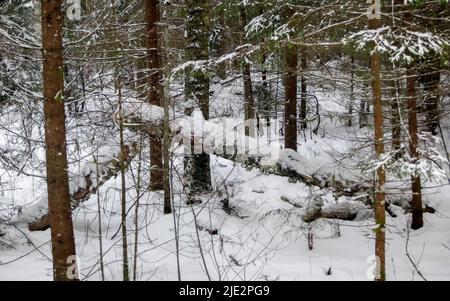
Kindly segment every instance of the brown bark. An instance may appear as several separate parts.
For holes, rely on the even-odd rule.
[[[244,91],[244,111],[246,124],[245,127],[245,136],[255,137],[255,131],[254,127],[255,117],[254,103],[250,64],[246,60],[244,57],[242,64],[243,85]],[[247,22],[245,7],[241,5],[240,10],[240,18],[242,34],[241,40],[241,44],[245,44],[245,34],[244,27],[246,26]]]
[[[401,147],[401,129],[400,118],[401,118],[399,109],[400,109],[399,105],[398,88],[398,82],[395,78],[393,81],[393,85],[392,87],[393,91],[391,94],[391,114],[392,136],[392,147],[394,151],[399,151]],[[394,76],[396,76],[395,73]]]
[[[375,254],[378,258],[380,263],[379,269],[379,273],[376,280],[381,281],[385,281],[386,277],[385,270],[385,171],[383,165],[377,168],[376,174],[377,174],[375,193],[375,219],[377,226],[375,230],[376,235],[375,250]],[[379,158],[384,154],[384,141],[383,118],[382,90],[381,81],[381,61],[379,52],[375,50],[374,51],[371,56],[372,94],[373,92],[374,118],[374,126],[375,148],[376,157]],[[380,27],[380,21],[376,19],[371,19],[369,22],[369,29],[376,29]]]
[[[416,72],[414,66],[409,66],[407,69],[407,94],[408,102],[407,100],[408,108],[408,128],[410,139],[410,156],[415,164],[419,158],[418,145],[419,144],[418,137],[417,110],[416,80]],[[420,229],[423,225],[423,212],[422,207],[421,184],[421,179],[420,174],[413,174],[411,177],[412,185],[411,183],[412,199],[411,203],[412,211],[412,218],[411,229]]]
[[[265,65],[267,59],[266,50],[262,49],[261,59],[262,71],[261,70],[262,86],[266,89],[268,89],[267,73],[267,69]],[[270,131],[271,122],[270,117],[271,105],[270,107],[269,102],[266,98],[262,109],[264,113],[267,130]]]
[[[166,25],[163,32],[162,41],[163,45],[164,53],[162,65],[166,66],[165,80],[163,97],[162,101],[163,109],[163,131],[162,135],[163,143],[162,147],[163,159],[163,177],[164,199],[164,214],[168,214],[172,213],[171,191],[170,174],[170,144],[171,140],[170,133],[170,122],[169,118],[170,102],[170,81],[168,80],[170,77],[170,72],[167,67],[169,66],[168,50],[169,40],[169,29],[168,25]],[[169,24],[167,19],[166,19],[166,24]]]
[[[148,102],[154,105],[161,106],[161,102],[163,91],[160,83],[161,79],[160,68],[161,70],[161,60],[159,54],[159,47],[158,24],[160,18],[159,5],[159,1],[155,0],[145,0],[146,41],[147,55],[147,63],[149,71],[148,78]],[[154,191],[163,189],[163,173],[162,150],[162,144],[161,139],[157,137],[150,138],[150,161],[151,165],[150,176],[150,190]]]
[[[123,261],[122,259],[123,267],[123,281],[129,281],[129,272],[128,253],[127,230],[126,218],[127,214],[126,201],[126,190],[125,167],[126,167],[124,158],[122,156],[120,159],[121,189],[121,223],[122,237],[122,241]],[[119,74],[118,85],[118,95],[119,101],[120,123],[119,131],[120,139],[120,147],[122,153],[125,149],[124,138],[124,130],[122,112],[122,82]]]
[[[425,67],[419,73],[423,74],[420,81],[422,82],[425,94],[426,94],[424,102],[424,112],[426,116],[426,123],[429,131],[434,135],[438,135],[439,127],[439,98],[440,94],[439,90],[440,84],[440,63],[439,58],[432,58],[424,63]]]
[[[297,47],[294,45],[287,45],[285,48],[285,81],[284,79],[285,87],[285,148],[289,148],[297,151],[297,73]]]
[[[305,49],[302,49],[301,56],[301,68],[302,72],[301,79],[301,94],[300,111],[301,129],[303,130],[307,128],[306,117],[307,119],[307,83],[306,78],[304,74],[307,68],[307,64],[306,51]]]
[[[185,0],[187,14],[185,20],[186,35],[185,36],[185,59],[189,61],[201,61],[208,60],[210,56],[209,51],[210,21],[208,12],[210,8],[208,0]],[[193,150],[191,154],[185,154],[185,171],[186,185],[189,203],[198,201],[197,195],[206,191],[210,191],[212,187],[211,177],[210,156],[204,152],[197,154]],[[209,120],[209,104],[210,80],[208,72],[202,69],[194,69],[192,65],[185,69],[185,97],[190,106],[185,108],[186,115],[191,115],[193,111],[194,107],[199,107],[205,120]]]
[[[348,109],[348,113],[347,126],[350,127],[353,125],[353,108],[355,100],[354,86],[354,74],[355,62],[353,54],[351,57],[350,74],[351,74],[350,91],[350,96]]]
[[[410,156],[415,164],[419,158],[418,145],[419,145],[418,136],[417,109],[417,101],[416,84],[417,76],[414,63],[408,65],[406,73],[407,77],[407,96],[408,118],[408,130],[410,138],[409,144],[410,148]],[[411,229],[420,229],[423,225],[423,217],[420,174],[416,173],[411,175],[411,186],[412,198],[411,202],[412,212],[412,218]],[[411,27],[407,25],[412,22],[413,15],[408,9],[404,14],[402,19],[405,27]]]
[[[384,64],[386,71],[390,73],[391,78],[388,80],[386,82],[388,89],[386,96],[389,100],[390,104],[390,114],[391,136],[392,134],[391,141],[392,151],[396,152],[395,158],[399,158],[401,155],[400,151],[401,145],[401,120],[400,109],[401,111],[400,102],[400,81],[398,75],[398,66],[394,64],[389,60],[385,60]]]
[[[51,236],[53,263],[53,276],[55,281],[63,281],[78,280],[78,274],[74,273],[76,252],[70,202],[67,163],[64,101],[63,96],[64,83],[63,72],[62,26],[61,0],[42,0],[42,26],[43,64],[43,75],[45,127],[46,159],[49,218],[51,229]]]

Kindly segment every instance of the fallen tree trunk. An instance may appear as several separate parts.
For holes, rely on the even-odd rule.
[[[73,211],[76,208],[83,202],[89,199],[91,195],[96,193],[99,187],[105,183],[110,179],[117,176],[120,171],[120,166],[121,158],[128,165],[137,153],[137,144],[134,143],[130,146],[125,146],[122,153],[119,147],[115,146],[105,147],[99,150],[98,154],[98,158],[86,163],[81,170],[81,174],[71,176],[69,182],[71,197],[71,205]],[[44,231],[50,227],[47,203],[47,196],[43,196],[40,201],[30,207],[24,209],[20,214],[23,220],[27,222],[29,231]],[[99,173],[97,175],[97,163]]]
[[[182,145],[188,153],[197,149],[251,167],[259,168],[264,172],[289,178],[309,185],[332,190],[336,196],[353,196],[359,193],[371,195],[372,187],[370,186],[346,180],[337,180],[334,175],[324,176],[315,174],[303,164],[308,160],[292,149],[279,149],[261,141],[257,138],[250,137],[245,135],[245,125],[237,126],[232,123],[227,125],[226,120],[220,124],[204,119],[200,111],[195,111],[192,116],[185,116],[178,118],[172,118],[171,127],[172,149]],[[142,102],[134,102],[126,105],[124,109],[125,126],[131,130],[145,133],[151,136],[162,137],[162,108]]]

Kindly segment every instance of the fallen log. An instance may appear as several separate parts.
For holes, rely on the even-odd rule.
[[[71,195],[70,199],[72,210],[76,209],[81,203],[89,199],[91,195],[96,193],[99,187],[105,183],[110,179],[117,176],[121,169],[121,161],[122,159],[127,167],[131,161],[138,153],[137,144],[133,143],[124,147],[123,151],[117,146],[110,146],[100,149],[98,153],[98,158],[89,162],[85,163],[81,170],[81,174],[75,174],[69,177],[69,184]],[[50,227],[47,203],[47,196],[45,195],[35,204],[29,207],[25,208],[20,212],[21,218],[27,222],[29,231],[44,231]],[[97,175],[97,168],[99,173]]]
[[[309,161],[298,153],[290,149],[279,149],[265,142],[253,137],[246,136],[243,125],[237,126],[230,121],[227,125],[226,119],[221,123],[205,120],[201,112],[197,110],[190,116],[183,116],[178,118],[172,117],[170,128],[171,132],[172,149],[182,145],[186,154],[197,151],[204,152],[237,162],[249,167],[256,167],[264,172],[289,178],[309,185],[332,190],[336,197],[345,196],[353,196],[360,194],[371,195],[372,186],[341,179],[336,179],[335,175],[316,175],[311,168],[306,167],[304,163]],[[151,136],[162,137],[163,117],[162,108],[143,102],[135,102],[124,105],[123,114],[124,125],[130,130],[145,133]],[[118,123],[120,118],[115,118]]]

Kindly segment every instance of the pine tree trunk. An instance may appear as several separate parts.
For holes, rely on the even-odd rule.
[[[367,127],[367,120],[366,105],[366,101],[363,99],[361,99],[359,109],[359,128],[364,128],[366,125]]]
[[[392,137],[392,147],[393,151],[399,151],[401,147],[401,121],[400,123],[401,114],[400,116],[399,93],[400,85],[395,69],[392,72],[393,79],[391,82],[391,86],[392,92],[390,93],[391,97],[391,115]],[[398,153],[397,157],[401,155]]]
[[[146,33],[147,63],[149,72],[148,77],[148,102],[154,105],[161,106],[161,102],[163,91],[160,83],[161,77],[160,73],[161,65],[161,60],[159,54],[159,47],[158,24],[160,19],[159,2],[158,0],[145,0],[145,11]],[[154,191],[159,190],[163,190],[163,173],[162,150],[162,142],[158,137],[150,138],[150,161],[151,165],[150,176],[150,190]]]
[[[164,199],[164,214],[168,214],[172,213],[171,199],[170,178],[170,153],[169,155],[170,147],[170,134],[169,105],[169,99],[165,98],[164,101],[164,118],[163,141],[163,177]],[[165,96],[168,97],[168,92]],[[168,83],[165,84],[168,85]]]
[[[418,151],[418,147],[419,143],[418,138],[417,109],[416,80],[416,72],[414,66],[408,66],[407,71],[407,84],[408,124],[408,128],[410,139],[410,155],[414,163],[416,163],[420,155]],[[412,194],[412,200],[411,204],[412,210],[412,219],[411,228],[415,230],[421,228],[423,224],[422,196],[421,195],[421,179],[420,174],[413,174],[411,178],[412,182],[411,186]]]
[[[435,58],[437,62],[430,61],[423,63],[426,65],[421,71],[422,76],[421,76],[420,80],[423,85],[424,91],[425,93],[424,110],[426,114],[426,123],[429,131],[434,135],[438,135],[439,127],[439,102],[440,70],[440,65],[439,67],[440,58]]]
[[[262,69],[261,73],[262,85],[265,89],[268,89],[267,73],[267,69],[265,65],[267,57],[265,49],[262,49],[261,60]],[[271,107],[268,99],[264,99],[265,103],[263,104],[263,108],[267,130],[270,131],[271,122],[270,117]],[[269,137],[271,133],[268,132]]]
[[[301,81],[301,96],[300,111],[301,129],[303,130],[307,128],[306,117],[307,119],[307,84],[306,77],[304,74],[307,68],[307,64],[306,51],[305,49],[302,49],[301,56],[301,68],[302,72]]]
[[[209,34],[210,24],[208,14],[209,0],[185,0],[187,9],[186,26],[186,45],[185,53],[187,61],[200,61],[209,59]],[[195,107],[199,107],[205,120],[209,120],[209,76],[206,70],[190,66],[185,69],[185,94],[187,103],[186,110],[186,115],[191,115]],[[196,201],[194,198],[196,194],[211,190],[210,156],[204,152],[200,154],[195,154],[193,142],[191,140],[191,154],[185,156],[185,175],[186,177],[189,202]]]
[[[297,47],[294,45],[287,45],[285,48],[285,81],[284,79],[285,87],[285,148],[289,148],[297,151]]]
[[[57,281],[79,280],[76,271],[76,252],[71,211],[68,178],[68,168],[66,148],[65,114],[63,94],[64,85],[63,70],[62,27],[62,21],[61,0],[42,0],[42,26],[43,64],[43,84],[45,124],[46,162],[48,197],[48,204],[50,221],[53,263],[53,278]]]
[[[355,101],[354,81],[354,74],[355,62],[353,54],[351,57],[351,62],[350,69],[351,67],[350,73],[351,77],[350,88],[350,96],[348,110],[347,126],[350,127],[353,125],[353,108]]]
[[[121,225],[122,235],[123,271],[123,281],[129,281],[129,270],[128,255],[127,222],[126,224],[127,219],[126,194],[125,159],[122,155],[120,159],[121,179]],[[124,138],[124,134],[123,117],[120,117],[120,125],[119,133],[121,153],[123,154],[125,149]],[[123,116],[122,107],[122,85],[121,74],[117,77],[119,77],[117,85],[118,89],[119,107],[120,116]]]
[[[245,136],[255,137],[255,124],[254,126],[255,118],[254,103],[250,64],[246,61],[245,57],[242,62],[243,87],[244,91],[244,98],[245,132]],[[245,27],[247,23],[247,19],[246,15],[245,6],[241,5],[239,9],[240,16],[241,30],[241,43],[242,45],[246,42],[245,35]]]
[[[163,45],[164,55],[164,60],[163,64],[165,67],[163,93],[163,110],[164,114],[163,127],[163,177],[164,199],[164,214],[171,214],[172,212],[171,192],[170,171],[170,135],[170,118],[169,114],[170,106],[170,74],[168,57],[169,49],[169,20],[166,16],[165,22],[166,24],[164,28],[162,41]],[[167,10],[166,15],[167,17]]]
[[[221,40],[218,47],[216,55],[219,57],[227,54],[227,49],[225,41],[226,37],[227,38],[225,34],[224,33],[224,28],[226,28],[225,18],[223,14],[219,14],[218,19],[215,21],[219,23],[221,28],[222,28],[221,36]],[[217,65],[217,75],[221,80],[225,80],[227,76],[227,64],[224,62]]]
[[[385,272],[385,171],[383,166],[379,166],[376,171],[377,179],[376,178],[375,199],[375,219],[377,226],[376,231],[375,254],[379,261],[379,273],[376,280],[381,281],[385,281],[386,277]],[[382,90],[381,81],[381,61],[379,51],[374,50],[371,56],[372,94],[373,92],[374,118],[374,127],[375,151],[377,159],[380,159],[384,152],[384,141],[383,118]],[[380,27],[380,21],[377,19],[371,19],[369,22],[369,28],[373,30]]]

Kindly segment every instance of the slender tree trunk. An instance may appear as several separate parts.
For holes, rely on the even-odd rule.
[[[46,160],[48,199],[48,204],[50,220],[53,263],[53,276],[56,281],[78,280],[78,274],[76,268],[76,252],[72,218],[71,213],[66,146],[65,116],[63,92],[64,88],[63,69],[62,24],[61,0],[42,0],[42,30],[43,62],[43,83],[45,126]]]
[[[285,81],[284,79],[285,87],[285,148],[289,148],[297,151],[297,47],[293,44],[285,46]]]
[[[225,34],[225,26],[226,28],[224,14],[219,14],[218,19],[215,21],[220,24],[221,30],[221,35],[219,44],[216,55],[219,57],[226,54],[227,53],[227,49],[225,39],[227,38]],[[222,62],[224,63],[220,63],[217,67],[217,75],[221,80],[225,80],[227,75],[227,66],[226,62]]]
[[[385,173],[384,166],[381,165],[376,171],[375,205],[375,219],[377,226],[376,231],[375,254],[379,261],[379,273],[376,280],[381,281],[385,281],[386,277],[385,270]],[[381,81],[381,61],[379,52],[375,49],[371,56],[372,94],[373,92],[374,118],[375,151],[377,159],[380,159],[384,152],[384,141],[383,118],[382,90]],[[377,19],[371,19],[369,22],[369,28],[373,30],[380,27],[380,21]]]
[[[351,77],[350,88],[350,96],[348,109],[348,113],[347,126],[350,127],[353,125],[353,108],[355,101],[354,81],[354,74],[355,62],[353,54],[351,57],[351,64],[350,69],[351,67],[350,73]]]
[[[254,103],[250,64],[248,63],[245,57],[242,62],[243,87],[244,89],[244,101],[245,127],[245,136],[255,137],[255,126],[254,124],[255,120],[255,116]],[[239,9],[240,16],[241,30],[241,44],[244,44],[246,40],[245,37],[245,27],[247,23],[247,19],[246,15],[245,6],[241,5]]]
[[[164,47],[164,56],[165,76],[163,88],[164,88],[163,109],[164,114],[163,129],[163,177],[164,199],[164,214],[171,214],[172,212],[171,192],[170,171],[170,122],[169,118],[170,102],[170,73],[168,57],[169,47],[169,21],[166,17],[162,40]]]
[[[392,137],[392,147],[393,151],[398,152],[401,147],[401,135],[400,108],[399,101],[400,103],[399,92],[399,88],[400,83],[397,77],[397,73],[394,67],[392,71],[393,80],[391,81],[391,85],[392,92],[390,93],[391,97],[391,115]],[[397,157],[401,155],[399,153]]]
[[[266,50],[262,49],[261,61],[262,69],[261,75],[262,79],[262,85],[264,89],[268,90],[267,71],[267,69],[265,65],[267,57]],[[270,117],[271,106],[269,103],[269,99],[264,99],[264,101],[263,108],[266,121],[266,126],[268,131],[270,131],[271,122]],[[270,132],[268,132],[269,138],[270,136]]]
[[[161,60],[158,52],[160,52],[158,30],[158,23],[160,19],[159,2],[158,0],[145,0],[145,11],[146,33],[147,63],[149,71],[148,78],[148,102],[154,105],[161,106],[162,93],[163,93],[160,82],[161,78],[160,72],[161,66]],[[162,149],[162,144],[161,139],[157,137],[150,138],[150,161],[151,165],[150,174],[150,190],[154,191],[163,189],[163,172]]]
[[[359,109],[359,128],[362,128],[366,126],[367,124],[366,104],[366,101],[363,99],[361,99]]]
[[[137,265],[138,251],[139,229],[139,211],[140,207],[141,187],[141,171],[142,155],[142,151],[143,143],[142,134],[140,134],[139,152],[137,172],[136,187],[136,199],[135,208],[134,225],[135,229],[134,238],[134,245],[133,268],[133,281],[137,281]]]
[[[303,130],[307,128],[306,117],[307,119],[307,84],[306,77],[304,74],[307,68],[307,64],[306,51],[303,47],[301,54],[301,68],[302,72],[301,79],[301,96],[300,111],[301,129]]]
[[[124,156],[122,155],[120,159],[121,177],[121,220],[122,240],[123,262],[123,281],[129,281],[129,273],[128,252],[127,231],[126,216],[127,218],[126,197],[126,191],[125,164],[125,160]],[[124,134],[122,104],[122,93],[121,95],[122,83],[121,77],[119,74],[118,85],[117,83],[118,91],[119,102],[120,122],[120,127],[119,131],[120,139],[120,146],[122,154],[124,153],[125,146],[124,141]]]
[[[186,23],[186,48],[185,53],[187,61],[203,61],[209,59],[209,34],[210,24],[208,14],[209,0],[185,0],[187,10]],[[185,69],[185,94],[187,103],[185,111],[187,115],[191,115],[195,107],[199,107],[206,121],[209,119],[209,89],[210,85],[209,76],[206,70],[190,66]],[[193,141],[191,141],[191,154],[185,156],[185,173],[186,177],[189,202],[195,201],[195,195],[211,189],[210,155],[203,152],[196,155],[194,148]]]
[[[164,199],[164,214],[168,214],[172,213],[171,199],[170,178],[170,156],[169,152],[170,146],[170,132],[169,107],[168,90],[166,94],[166,98],[164,101],[164,118],[163,141],[163,177]],[[166,85],[170,85],[167,82]]]
[[[439,58],[435,58],[438,62],[429,61],[424,63],[426,67],[422,69],[422,73],[421,80],[426,95],[424,103],[424,110],[426,114],[426,123],[429,131],[434,135],[438,135],[439,127],[439,99],[440,73]]]
[[[101,207],[100,195],[100,191],[97,191],[97,202],[98,222],[98,231],[99,245],[99,249],[100,255],[99,253],[100,260],[99,258],[100,265],[101,281],[105,281],[104,269],[103,252],[103,245],[102,228]],[[98,158],[99,158],[98,153],[98,149],[97,151],[97,155],[95,159],[96,167],[96,168],[97,183],[101,183],[100,182],[99,180],[100,176],[98,165],[99,165]],[[97,185],[97,190],[99,190],[98,184]]]
[[[410,155],[414,163],[416,163],[420,155],[418,151],[418,147],[419,143],[418,138],[417,109],[416,80],[416,72],[414,66],[408,66],[407,71],[407,84],[408,124],[408,128],[410,139]],[[411,187],[412,193],[412,200],[411,204],[412,210],[412,218],[411,229],[420,229],[423,225],[423,213],[422,206],[421,183],[421,179],[420,174],[416,173],[411,176],[412,183]]]

